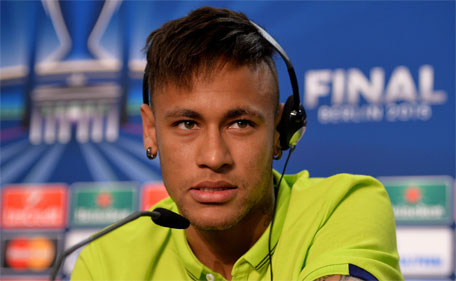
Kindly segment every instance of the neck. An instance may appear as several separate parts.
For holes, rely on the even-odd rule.
[[[263,210],[253,210],[235,226],[227,230],[203,230],[190,226],[186,231],[187,240],[196,257],[205,265],[215,271],[223,275],[228,280],[232,280],[231,271],[236,261],[251,248],[264,232],[271,221],[273,213],[273,201],[273,197],[267,212]]]

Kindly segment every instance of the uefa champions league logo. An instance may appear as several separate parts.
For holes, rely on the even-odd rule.
[[[36,64],[34,78],[36,87],[31,91],[30,114],[30,126],[29,139],[32,144],[48,143],[68,143],[73,137],[80,143],[89,142],[116,141],[119,133],[120,116],[122,103],[122,91],[117,82],[118,78],[114,74],[121,70],[121,62],[100,46],[100,40],[113,14],[120,5],[121,1],[59,1],[43,0],[42,4],[51,21],[59,41],[60,45],[42,61]]]

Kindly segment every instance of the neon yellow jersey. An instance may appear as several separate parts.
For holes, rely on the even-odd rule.
[[[395,226],[392,208],[386,191],[378,181],[371,177],[342,174],[327,178],[309,178],[307,170],[295,175],[286,175],[279,189],[277,206],[272,235],[272,265],[275,280],[313,280],[323,276],[336,274],[357,276],[368,279],[373,278],[380,280],[403,280],[400,270],[396,245]],[[141,218],[114,231],[85,247],[78,258],[72,276],[73,280],[225,280],[222,276],[205,266],[195,257],[186,240],[184,231],[160,227],[152,223],[150,218]],[[237,260],[232,271],[233,280],[270,280],[268,253],[269,227],[250,250]],[[162,207],[177,212],[177,208],[174,202],[168,198],[158,203],[155,207]]]

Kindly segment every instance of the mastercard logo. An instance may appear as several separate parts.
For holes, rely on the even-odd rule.
[[[5,259],[7,266],[18,271],[30,270],[39,272],[49,268],[53,263],[56,253],[55,244],[47,238],[39,236],[40,237],[18,237],[12,240],[7,244],[5,254]]]

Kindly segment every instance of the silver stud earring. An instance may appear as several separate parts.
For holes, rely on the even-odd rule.
[[[279,152],[274,154],[273,157],[274,160],[280,160],[282,156],[282,150],[279,150]]]

